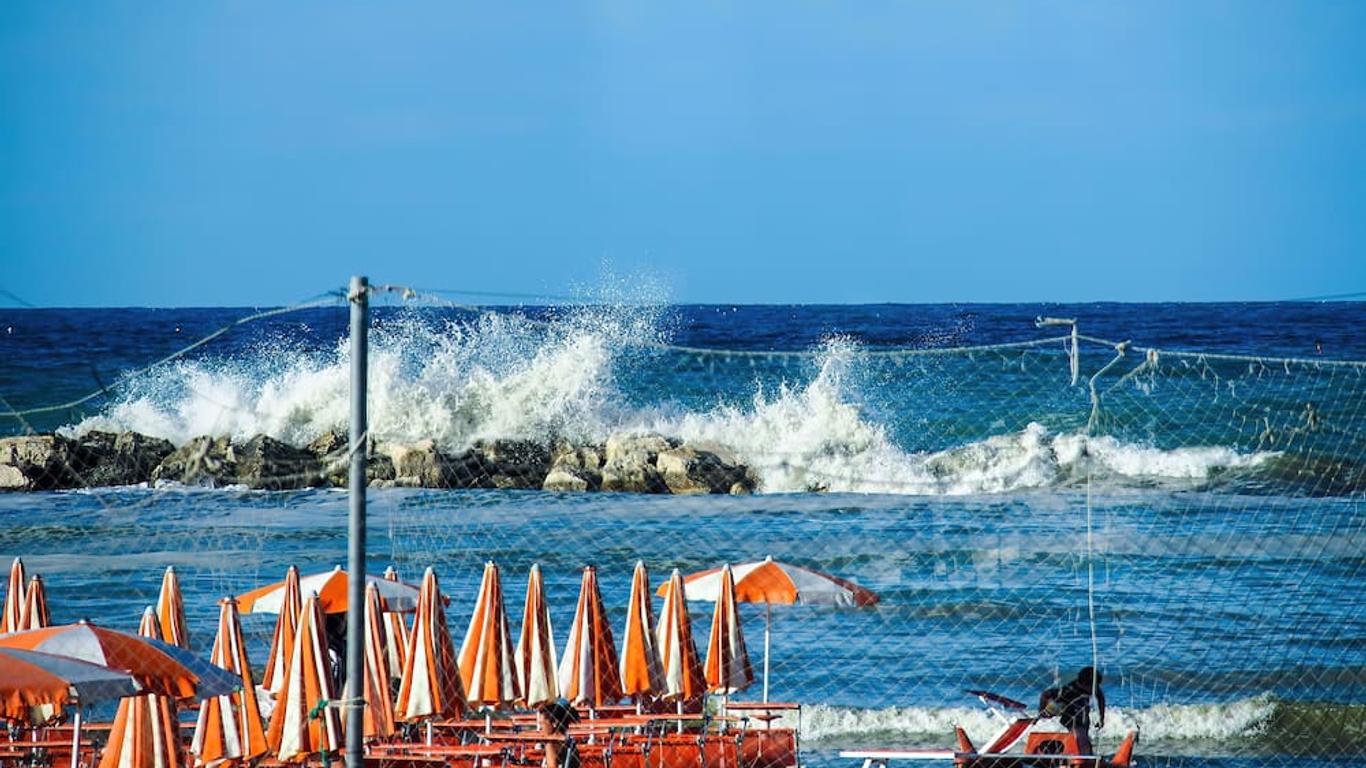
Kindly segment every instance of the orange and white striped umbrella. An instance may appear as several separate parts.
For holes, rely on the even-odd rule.
[[[184,648],[190,648],[182,595],[177,575],[173,567],[168,566],[164,573],[156,608],[157,617],[161,628],[161,639],[168,643]]]
[[[201,705],[190,749],[196,757],[196,765],[211,768],[248,763],[265,754],[268,748],[235,599],[228,597],[220,600],[220,619],[210,662],[241,677],[242,688],[239,692],[205,699]]]
[[[719,593],[714,612],[704,668],[704,674],[709,692],[728,694],[743,690],[753,682],[754,676],[743,637],[735,596],[734,581],[730,567],[726,564],[721,570]]]
[[[705,681],[701,662],[695,644],[684,594],[684,583],[679,571],[674,569],[669,580],[662,587],[664,603],[656,630],[656,639],[663,671],[663,685],[660,698],[684,700],[700,698],[705,692]]]
[[[385,611],[383,615],[385,623],[385,645],[388,656],[388,668],[393,679],[400,679],[406,658],[406,652],[409,641],[409,630],[402,613],[398,611]],[[390,565],[382,575],[385,580],[397,582],[400,580],[394,568]]]
[[[434,571],[429,567],[424,574],[405,664],[395,707],[396,718],[406,721],[457,717],[463,711],[465,699],[452,641],[448,632],[438,581]]]
[[[303,762],[313,753],[338,751],[343,746],[341,721],[337,710],[324,704],[335,698],[327,650],[323,616],[317,596],[311,593],[304,601],[285,677],[285,684],[278,695],[266,735],[267,744],[282,762]]]
[[[122,699],[115,717],[109,738],[99,764],[99,768],[179,768],[181,761],[178,720],[175,715],[173,702],[169,697],[153,694],[143,694]],[[160,639],[161,631],[156,613],[149,605],[144,612],[139,629],[139,636]]]
[[[0,617],[0,634],[22,630],[24,621],[23,608],[26,592],[26,585],[25,569],[21,559],[17,556],[12,562],[5,599]]]
[[[572,703],[598,707],[617,701],[622,697],[617,655],[608,619],[604,609],[597,581],[595,568],[589,566],[584,568],[578,604],[559,669],[559,683],[562,695]]]
[[[51,622],[45,592],[45,587],[41,576],[35,574],[30,580],[25,596],[23,611],[23,626],[19,629],[40,629],[50,626]]]
[[[467,701],[470,705],[500,708],[522,697],[514,669],[514,657],[498,566],[491,561],[486,563],[480,588],[468,629],[458,655],[459,667]]]
[[[539,564],[532,564],[529,575],[521,631],[515,654],[515,667],[523,704],[531,708],[557,700],[560,696],[552,626],[545,597],[543,581]]]
[[[319,596],[319,605],[325,614],[346,613],[348,609],[349,591],[349,575],[339,565],[330,571],[303,576],[297,576],[302,594],[315,593]],[[288,586],[286,580],[255,589],[237,596],[240,611],[244,613],[277,613],[285,603]],[[411,611],[417,604],[418,588],[410,584],[368,574],[364,576],[367,584],[377,584],[386,611]]]
[[[376,587],[371,583],[366,590],[364,653],[365,708],[363,720],[364,737],[368,739],[386,739],[395,732],[393,701],[390,695],[390,673],[388,667],[388,658],[384,646],[384,615],[382,609],[382,600]],[[344,688],[343,698],[351,699],[350,688]]]
[[[638,561],[635,567],[623,639],[620,663],[620,674],[623,694],[638,700],[658,695],[664,691],[663,669],[653,628],[654,622],[648,573],[644,561]]]
[[[287,572],[275,629],[261,683],[262,687],[270,693],[278,696],[284,685],[285,677],[298,628],[302,603],[298,572],[296,566],[290,566]]]

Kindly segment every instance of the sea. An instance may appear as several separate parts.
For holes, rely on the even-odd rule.
[[[451,453],[492,438],[599,444],[615,432],[647,432],[725,450],[753,469],[760,485],[753,495],[673,496],[527,490],[370,489],[368,563],[416,581],[430,565],[450,598],[449,631],[462,640],[484,562],[498,562],[515,633],[528,567],[539,562],[545,575],[557,643],[568,634],[583,566],[594,565],[615,628],[623,626],[633,564],[644,561],[656,585],[675,568],[683,572],[771,557],[848,578],[880,595],[875,607],[741,605],[742,627],[757,681],[735,699],[761,696],[767,627],[770,698],[800,703],[802,762],[814,766],[856,766],[841,749],[951,746],[956,723],[981,745],[1000,723],[968,690],[986,690],[1028,703],[1087,664],[1102,670],[1108,714],[1096,740],[1103,753],[1137,729],[1139,765],[1256,767],[1366,764],[1366,472],[1366,365],[1366,303],[760,306],[679,305],[653,301],[525,306],[464,306],[388,294],[373,309],[368,353],[370,434],[383,442],[430,440]],[[271,436],[299,446],[347,423],[350,350],[344,301],[274,314],[255,308],[0,309],[0,432],[135,430],[181,444],[198,435]],[[0,555],[44,576],[54,623],[85,620],[133,631],[169,565],[181,576],[194,648],[208,654],[217,621],[217,599],[280,579],[291,563],[307,574],[345,563],[348,496],[341,488],[274,492],[168,484],[0,495]],[[275,617],[243,616],[253,663],[263,664]],[[698,645],[705,652],[713,605],[689,604]]]

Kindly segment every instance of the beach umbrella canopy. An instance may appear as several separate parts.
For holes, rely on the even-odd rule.
[[[287,571],[277,609],[278,616],[261,683],[264,689],[274,695],[278,695],[283,686],[291,652],[293,648],[302,608],[302,595],[297,567],[291,565]]]
[[[179,724],[174,712],[174,703],[169,697],[155,694],[143,694],[125,698],[121,700],[98,768],[178,768],[180,764]],[[162,633],[157,613],[149,605],[144,612],[138,635],[147,638],[158,638]]]
[[[17,629],[40,629],[50,626],[50,615],[45,594],[45,586],[41,576],[35,574],[30,580],[24,599],[23,616],[23,625]]]
[[[453,646],[447,627],[438,581],[434,571],[429,566],[424,575],[395,709],[396,716],[401,720],[408,721],[458,717],[464,709],[464,693]]]
[[[0,717],[17,720],[27,719],[32,708],[50,708],[55,715],[64,704],[75,701],[82,705],[114,700],[137,693],[142,688],[137,680],[127,671],[84,661],[67,656],[0,646]]]
[[[265,754],[268,748],[235,598],[220,599],[220,617],[210,662],[241,678],[241,690],[235,693],[208,698],[201,703],[190,750],[196,757],[196,764],[210,768],[248,763]]]
[[[385,636],[385,646],[388,657],[388,667],[393,680],[401,677],[406,658],[406,651],[409,641],[409,633],[407,625],[402,614],[396,610],[383,612]],[[382,575],[385,580],[396,582],[400,580],[394,568],[390,565]]]
[[[584,568],[578,604],[559,669],[559,685],[562,695],[572,703],[598,707],[617,701],[623,697],[617,655],[611,631],[598,586],[595,567],[589,566]]]
[[[168,566],[164,573],[156,608],[156,614],[161,630],[161,639],[168,643],[187,649],[190,648],[182,595],[177,575],[173,567]]]
[[[663,685],[660,698],[684,700],[699,698],[705,693],[705,682],[702,667],[693,636],[684,594],[683,580],[679,571],[674,569],[669,580],[662,587],[664,603],[656,630],[656,640],[663,672]]]
[[[558,683],[553,631],[545,598],[543,581],[539,564],[532,564],[529,574],[520,636],[515,653],[515,669],[523,703],[532,708],[557,700],[560,696]]]
[[[718,599],[715,606],[704,669],[704,675],[709,691],[717,693],[728,694],[743,690],[753,682],[754,676],[744,641],[735,597],[733,577],[729,565],[722,567]]]
[[[514,670],[514,656],[499,574],[498,566],[492,561],[486,563],[482,581],[469,626],[458,655],[458,662],[467,703],[471,705],[499,708],[521,698],[518,680]]]
[[[342,747],[342,728],[338,710],[325,704],[335,698],[328,656],[323,615],[318,597],[312,593],[304,600],[298,627],[285,676],[285,684],[278,695],[266,735],[267,744],[282,762],[302,762],[315,753],[336,751]]]
[[[658,695],[664,691],[663,669],[653,628],[654,622],[648,573],[644,561],[638,561],[634,571],[626,622],[623,633],[623,642],[620,663],[620,673],[623,695],[640,699]]]
[[[147,691],[181,698],[212,696],[232,692],[241,684],[238,678],[183,649],[154,638],[142,637],[83,622],[1,635],[0,646],[40,651],[68,656],[112,668],[129,670]]]
[[[393,703],[390,695],[389,682],[391,678],[388,666],[388,657],[385,650],[384,616],[378,591],[372,583],[366,590],[364,649],[364,659],[365,709],[363,715],[363,734],[366,739],[381,739],[390,737],[395,732]],[[350,687],[344,687],[343,698],[351,699]]]
[[[25,599],[26,585],[25,569],[21,559],[17,557],[12,561],[5,599],[0,617],[0,633],[5,633],[24,630],[23,604]]]
[[[332,571],[299,577],[299,588],[303,594],[317,593],[320,609],[326,614],[345,613],[348,609],[348,574],[337,565]],[[243,613],[278,613],[287,600],[288,579],[238,595],[239,610]],[[388,580],[383,577],[367,574],[365,578],[368,585],[372,583],[378,586],[385,610],[394,611],[410,611],[416,607],[419,591],[417,587],[401,582]]]

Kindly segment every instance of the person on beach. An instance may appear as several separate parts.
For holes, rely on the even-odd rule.
[[[1092,755],[1092,745],[1089,733],[1091,700],[1094,695],[1098,714],[1097,729],[1104,728],[1106,703],[1104,694],[1101,688],[1102,674],[1092,667],[1088,666],[1081,669],[1074,680],[1060,687],[1048,688],[1041,693],[1039,703],[1039,717],[1058,716],[1062,726],[1072,733],[1077,742],[1079,755]]]
[[[559,699],[541,707],[539,711],[542,734],[558,738],[547,739],[544,745],[544,753],[543,768],[580,768],[580,759],[575,740],[567,733],[570,724],[579,720],[578,712],[564,699]]]

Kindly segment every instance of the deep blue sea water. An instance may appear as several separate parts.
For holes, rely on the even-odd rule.
[[[772,695],[802,702],[808,762],[840,766],[839,747],[947,744],[955,721],[981,739],[993,724],[963,688],[987,688],[1025,701],[1093,658],[1088,592],[1094,600],[1095,652],[1112,710],[1101,747],[1138,726],[1146,765],[1358,765],[1366,751],[1366,610],[1363,606],[1366,369],[1333,360],[1366,360],[1366,303],[1228,305],[663,306],[463,309],[389,306],[376,309],[371,352],[371,430],[382,440],[434,439],[451,451],[492,436],[597,442],[616,430],[647,430],[726,446],[758,471],[762,493],[746,497],[666,497],[502,491],[371,490],[371,565],[414,577],[433,564],[452,598],[450,630],[461,639],[484,560],[501,564],[515,622],[528,566],[542,564],[560,642],[572,616],[580,567],[594,563],[618,626],[623,621],[632,564],[643,558],[654,577],[771,555],[851,578],[882,596],[874,610],[786,606],[773,610]],[[199,434],[272,435],[299,445],[346,422],[346,309],[338,304],[242,325],[178,361],[126,376],[251,309],[0,310],[0,407],[22,411],[105,392],[80,406],[0,420],[0,431],[134,429],[180,442]],[[280,578],[289,563],[317,572],[345,560],[346,494],[332,489],[278,493],[172,487],[0,495],[0,557],[20,556],[47,580],[53,616],[133,628],[169,564],[182,574],[196,646],[208,651],[219,597]],[[1121,357],[1110,344],[1082,340],[1074,386],[1065,328],[1033,326],[1038,315],[1078,318],[1081,335],[1132,344]],[[755,668],[762,660],[762,606],[741,607]],[[244,617],[258,665],[272,630],[271,616]],[[710,626],[710,604],[692,604],[697,631]]]

